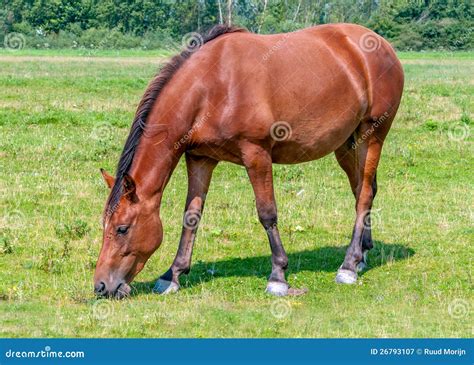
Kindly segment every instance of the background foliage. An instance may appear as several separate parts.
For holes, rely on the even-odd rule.
[[[471,0],[414,0],[410,1],[348,0],[315,1],[303,0],[212,0],[207,1],[95,0],[2,0],[0,11],[0,35],[1,47],[6,34],[14,32],[22,33],[26,38],[26,46],[30,48],[67,48],[112,49],[134,48],[149,49],[165,48],[180,40],[184,33],[203,30],[217,23],[225,22],[244,26],[253,32],[266,33],[285,32],[317,24],[340,22],[352,22],[365,25],[388,39],[400,50],[442,49],[447,50],[473,49],[473,8]]]

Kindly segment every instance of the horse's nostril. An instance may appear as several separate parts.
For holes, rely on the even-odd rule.
[[[95,285],[95,293],[99,295],[103,295],[105,292],[106,287],[105,283],[102,281]]]

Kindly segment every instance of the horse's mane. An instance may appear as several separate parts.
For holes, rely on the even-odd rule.
[[[149,84],[139,104],[128,136],[118,163],[115,182],[106,205],[106,214],[111,215],[116,209],[122,195],[122,185],[124,175],[128,173],[131,167],[138,144],[146,126],[148,116],[156,100],[164,87],[186,60],[204,44],[224,34],[235,32],[244,31],[243,28],[234,27],[223,25],[216,25],[205,34],[201,35],[196,33],[192,36],[190,44],[180,54],[176,55],[168,62],[161,69]]]

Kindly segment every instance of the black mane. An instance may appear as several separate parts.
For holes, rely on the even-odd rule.
[[[224,25],[217,25],[204,35],[195,34],[191,39],[186,49],[179,54],[173,57],[159,72],[153,79],[148,86],[138,106],[131,128],[130,132],[126,141],[117,167],[115,183],[111,191],[106,207],[106,215],[111,215],[116,209],[122,195],[122,189],[123,177],[130,170],[138,144],[146,126],[148,116],[155,102],[163,88],[171,79],[176,72],[190,56],[200,48],[204,44],[222,35],[243,30],[242,28],[233,27]]]

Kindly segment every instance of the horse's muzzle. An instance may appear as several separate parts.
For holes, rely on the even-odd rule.
[[[94,293],[99,297],[122,299],[129,296],[131,289],[129,285],[125,282],[121,282],[117,285],[108,285],[102,281],[97,281],[94,286]]]

